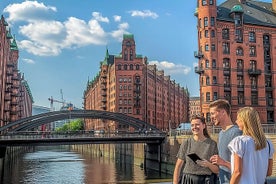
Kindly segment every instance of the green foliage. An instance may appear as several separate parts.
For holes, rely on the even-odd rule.
[[[54,131],[59,132],[75,131],[85,130],[84,129],[84,121],[81,119],[78,119],[71,121],[65,124],[61,127],[55,129],[57,130]]]

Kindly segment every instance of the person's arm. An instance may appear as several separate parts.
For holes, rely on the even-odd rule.
[[[242,163],[242,158],[240,158],[235,152],[234,154],[234,166],[232,176],[231,174],[230,184],[239,184],[240,179],[242,174],[242,168],[243,170]]]
[[[183,172],[181,170],[184,163],[184,160],[182,160],[178,158],[176,162],[173,176],[173,184],[178,184],[179,176],[180,176],[180,172]]]
[[[218,165],[213,164],[210,162],[206,160],[198,160],[197,162],[200,166],[204,167],[208,167],[212,172],[218,174],[219,170],[219,169]]]
[[[273,159],[269,159],[268,161],[268,165],[267,176],[271,176],[272,174],[273,163]]]
[[[210,159],[211,163],[214,164],[221,166],[224,166],[228,168],[229,169],[231,169],[231,163],[227,161],[226,161],[220,157],[218,156],[220,155],[213,155]]]

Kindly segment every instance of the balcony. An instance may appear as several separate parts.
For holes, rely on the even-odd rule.
[[[259,69],[248,69],[248,74],[252,76],[260,75],[261,74],[261,70]]]
[[[238,91],[244,91],[244,85],[238,85],[237,88]]]
[[[231,91],[231,85],[227,83],[228,84],[224,84],[224,91]]]
[[[223,68],[223,74],[229,76],[230,74],[230,67],[227,67]]]
[[[204,73],[204,69],[201,67],[196,66],[194,69],[195,73],[199,74],[203,74]]]
[[[201,51],[194,51],[194,57],[199,59],[203,58],[204,55],[203,54]]]

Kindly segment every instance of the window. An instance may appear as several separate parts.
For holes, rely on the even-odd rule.
[[[240,14],[235,14],[234,20],[235,24],[235,26],[239,26],[238,27],[242,25],[242,18]]]
[[[223,46],[222,44],[223,48],[223,54],[230,54],[230,46],[229,42],[223,42]]]
[[[127,66],[128,65],[124,64],[124,70],[127,70]]]
[[[133,50],[131,48],[130,53],[130,60],[133,60]]]
[[[263,44],[265,45],[270,44],[270,42],[269,35],[264,35],[263,38]]]
[[[133,64],[130,64],[130,70],[133,70]]]
[[[253,89],[257,89],[257,80],[255,76],[250,78],[251,82],[251,88]]]
[[[237,60],[237,69],[238,71],[242,71],[243,69],[243,60],[239,60],[241,59]]]
[[[205,35],[204,33],[206,39],[207,38],[209,37],[208,32],[209,34],[208,30],[206,30],[204,31]]]
[[[209,51],[209,45],[207,44],[205,44],[205,51]]]
[[[228,58],[224,58],[223,61],[223,68],[225,69],[226,67],[226,69],[230,68],[230,62]]]
[[[208,5],[207,4],[207,0],[202,0],[202,6]]]
[[[238,83],[238,88],[242,88],[244,83],[243,80],[243,76],[239,76],[237,77]]]
[[[254,105],[258,105],[258,92],[256,91],[252,91],[251,94],[251,104]]]
[[[213,96],[213,100],[217,100],[218,99],[218,95],[217,92],[214,92]]]
[[[250,69],[254,71],[256,70],[256,65],[257,65],[255,60],[250,60]]]
[[[242,92],[238,92],[238,104],[244,104],[244,93]]]
[[[230,77],[228,76],[224,76],[224,87],[230,87]]]
[[[241,29],[236,29],[235,32],[235,38],[237,42],[242,42],[243,40],[243,34]]]
[[[217,80],[216,76],[213,76],[213,82],[211,83],[216,84],[217,84]]]
[[[216,50],[215,45],[216,44],[212,44],[211,46],[211,50],[214,51]]]
[[[201,17],[198,22],[198,25],[200,29],[201,27]]]
[[[206,84],[207,86],[210,85],[210,79],[207,75],[206,80]]]
[[[215,30],[211,30],[211,37],[214,38],[215,36]]]
[[[139,70],[140,68],[138,63],[136,66],[136,70]]]
[[[206,60],[205,63],[205,68],[209,68],[209,60]]]
[[[206,102],[210,102],[210,92],[207,92],[206,95]]]
[[[256,42],[256,39],[255,32],[249,32],[249,42]]]
[[[256,56],[256,46],[250,46],[249,51],[249,55],[252,56]]]
[[[266,76],[265,79],[265,87],[272,87],[271,78],[271,76]]]
[[[121,64],[118,65],[118,70],[121,70]]]
[[[128,52],[126,48],[124,51],[124,60],[127,61],[128,59]]]
[[[204,27],[207,27],[208,25],[208,17],[204,17]]]
[[[209,3],[211,5],[213,5],[213,0],[210,0]]]
[[[216,68],[216,60],[214,58],[212,61],[212,68]]]
[[[222,32],[222,39],[230,40],[229,39],[229,29],[223,29]]]
[[[211,26],[214,26],[215,24],[215,18],[213,17],[211,17]]]
[[[228,101],[231,102],[231,92],[225,92],[224,94],[224,98]]]
[[[240,47],[239,46],[236,50],[236,55],[239,56],[243,56],[243,49]]]

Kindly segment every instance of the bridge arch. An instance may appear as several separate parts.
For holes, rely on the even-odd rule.
[[[87,118],[90,119],[101,119],[112,120],[119,123],[131,126],[132,127],[137,130],[145,128],[149,129],[150,128],[155,131],[159,133],[162,132],[154,126],[145,122],[141,120],[124,114],[113,112],[104,111],[96,110],[66,110],[64,111],[55,111],[36,115],[24,118],[17,121],[11,122],[8,124],[4,126],[0,127],[0,132],[17,131],[24,131],[37,127],[41,125],[46,124],[60,120],[67,119]]]

